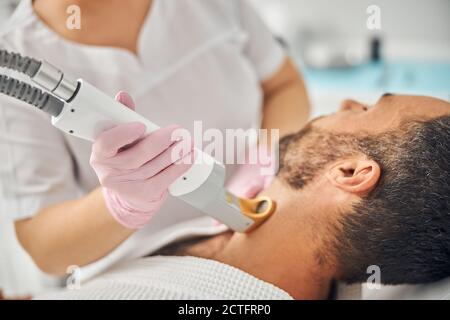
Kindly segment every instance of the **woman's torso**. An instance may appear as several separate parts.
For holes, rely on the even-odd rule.
[[[85,79],[111,96],[121,90],[128,91],[135,100],[138,112],[160,126],[177,123],[194,133],[194,123],[200,120],[203,131],[212,128],[220,130],[225,138],[225,129],[246,128],[258,126],[262,98],[259,80],[248,59],[243,52],[248,36],[240,27],[234,1],[198,1],[156,0],[140,34],[137,57],[124,49],[80,45],[63,39],[47,27],[31,12],[31,3],[22,4],[21,14],[16,14],[14,29],[7,29],[1,39],[1,45],[12,51],[47,60],[68,74]],[[113,253],[109,263],[127,256],[142,256],[159,243],[150,240],[159,235],[159,231],[204,215],[175,198],[170,198],[147,227],[139,231],[121,246],[129,248],[120,253]],[[91,144],[59,132],[73,161],[74,177],[82,195],[98,187],[98,181],[89,164]],[[206,230],[211,221],[202,219],[198,229]],[[180,230],[177,237],[184,237]],[[208,229],[207,233],[215,233]],[[187,228],[192,231],[192,226]]]

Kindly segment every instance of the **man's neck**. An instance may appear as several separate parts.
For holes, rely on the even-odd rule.
[[[258,278],[283,289],[296,299],[324,299],[328,297],[332,275],[332,271],[320,258],[320,246],[323,242],[314,238],[319,238],[309,223],[314,223],[314,221],[295,222],[303,220],[298,217],[302,214],[298,208],[292,208],[292,196],[299,196],[297,191],[295,195],[279,191],[283,188],[276,182],[263,193],[277,201],[278,208],[273,217],[259,228],[249,234],[235,234],[222,249],[215,255],[214,259],[242,270],[253,275]],[[304,204],[301,211],[313,210],[313,205]],[[293,215],[297,215],[297,219],[293,221]]]
[[[235,267],[255,276],[284,290],[297,299],[324,299],[328,297],[331,282],[334,272],[328,253],[331,244],[328,240],[332,231],[327,224],[329,208],[325,208],[308,194],[300,195],[298,191],[290,192],[275,182],[263,193],[277,202],[277,212],[264,224],[249,234],[240,234],[229,231],[212,237],[203,238],[171,244],[158,251],[154,255],[185,256],[194,256],[218,261]],[[291,199],[299,200],[296,205]],[[300,210],[298,203],[302,203]],[[312,190],[317,194],[318,190]]]

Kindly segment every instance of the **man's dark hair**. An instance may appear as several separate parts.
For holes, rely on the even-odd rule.
[[[382,172],[379,182],[373,191],[354,206],[352,211],[341,216],[336,233],[335,248],[340,279],[350,283],[366,281],[368,277],[367,268],[373,264],[381,268],[381,281],[385,284],[413,284],[433,282],[450,276],[450,115],[427,121],[410,121],[401,125],[399,129],[374,136],[337,135],[311,128],[284,138],[280,144],[280,176],[294,188],[298,189],[303,187],[317,174],[317,170],[326,164],[341,157],[357,153],[362,153],[379,164]],[[300,143],[306,143],[301,147],[302,153],[307,149],[310,154],[297,164],[295,158],[302,157],[298,152]],[[307,159],[312,159],[312,163],[306,163]]]

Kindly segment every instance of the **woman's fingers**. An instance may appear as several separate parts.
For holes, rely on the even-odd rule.
[[[134,142],[142,136],[146,130],[145,125],[138,123],[130,123],[117,126],[102,133],[96,140],[93,147],[93,151],[99,156],[106,158],[114,156],[121,148]],[[131,96],[127,93],[123,91],[119,91],[116,96],[115,99],[122,104],[132,110],[135,110],[135,104]]]
[[[156,175],[178,161],[182,159],[193,151],[193,143],[189,141],[181,141],[174,144],[168,148],[162,153],[155,157],[155,158],[148,162],[138,169],[126,170],[125,173],[120,175],[119,179],[123,179],[123,181],[141,181],[146,180]]]
[[[174,125],[157,130],[146,136],[146,128],[144,124],[138,123],[130,123],[117,126],[101,134],[94,143],[91,156],[91,164],[96,173],[103,188],[105,201],[112,216],[120,223],[129,229],[138,229],[144,226],[164,202],[168,192],[167,188],[193,165],[193,145],[189,138],[183,140],[182,132],[176,132],[181,127]],[[134,103],[130,96],[121,91],[115,98],[129,108],[134,109]]]
[[[178,161],[174,163],[159,173],[155,176],[147,180],[151,186],[158,186],[163,190],[167,189],[171,184],[179,178],[191,168],[194,162],[195,158],[195,153],[191,152]]]
[[[134,123],[121,124],[100,134],[94,142],[92,151],[97,160],[106,159],[113,157],[118,153],[120,149],[135,142],[144,136],[147,127],[143,124],[138,122],[132,122]]]
[[[180,128],[176,125],[171,125],[171,126],[157,130],[146,137],[128,149],[120,153],[115,157],[108,160],[108,163],[115,167],[127,170],[136,169],[150,161],[165,151],[175,143],[180,141],[173,136],[174,131]]]
[[[124,91],[120,91],[116,96],[115,99],[119,102],[126,106],[130,109],[134,111],[135,109],[135,104],[132,98],[128,93]]]

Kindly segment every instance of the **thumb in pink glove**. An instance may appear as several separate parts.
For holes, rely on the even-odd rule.
[[[180,126],[173,125],[160,129],[148,135],[145,134],[146,128],[144,124],[138,123],[130,123],[117,126],[100,134],[93,145],[90,162],[98,177],[103,190],[105,202],[112,216],[120,223],[129,229],[139,229],[146,225],[151,218],[164,202],[168,193],[168,187],[191,167],[193,163],[193,143],[175,135]],[[131,97],[126,92],[120,92],[115,99],[134,110],[134,104]]]
[[[226,187],[228,191],[237,196],[243,198],[254,198],[263,190],[269,186],[275,176],[276,172],[274,155],[264,146],[254,146],[247,152],[245,163],[240,165],[228,182]]]

